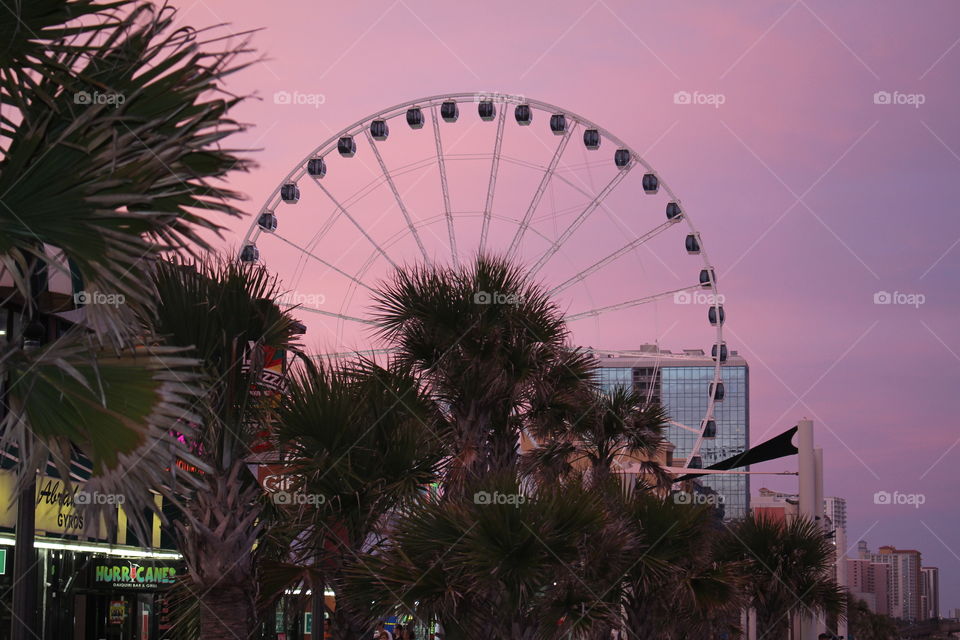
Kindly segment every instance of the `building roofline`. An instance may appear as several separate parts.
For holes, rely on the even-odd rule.
[[[664,352],[647,354],[624,354],[600,353],[593,351],[598,366],[602,368],[629,368],[659,366],[659,367],[714,366],[715,362],[709,355],[693,355],[689,354]],[[722,366],[727,367],[735,366],[748,367],[747,361],[735,352],[731,352]]]

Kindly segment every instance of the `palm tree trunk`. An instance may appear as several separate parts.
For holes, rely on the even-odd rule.
[[[226,587],[217,585],[205,592],[201,597],[201,627],[203,640],[233,640],[250,638],[254,632],[256,623],[251,613],[254,609],[249,589],[240,586]]]
[[[372,631],[372,621],[368,618],[362,619],[358,616],[347,606],[338,604],[332,615],[331,634],[334,640],[360,640],[369,637]]]
[[[226,640],[247,639],[255,628],[258,585],[254,554],[261,527],[256,521],[261,510],[256,501],[260,490],[258,485],[244,484],[239,477],[246,469],[242,460],[237,460],[228,469],[205,476],[210,484],[196,494],[183,510],[180,519],[174,521],[178,547],[183,555],[191,578],[193,591],[199,595],[201,610],[202,639]]]
[[[757,634],[758,640],[787,640],[789,628],[789,616],[772,613],[765,613],[759,610],[757,612]]]
[[[660,637],[656,635],[657,620],[650,607],[646,607],[641,603],[636,603],[634,606],[625,608],[625,619],[626,625],[629,630],[627,634],[627,638],[635,638],[639,640],[653,640]]]
[[[609,640],[612,636],[613,628],[609,625],[605,625],[600,627],[589,633],[586,637],[590,640]]]

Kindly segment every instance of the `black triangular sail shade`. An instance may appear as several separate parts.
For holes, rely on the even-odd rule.
[[[708,470],[730,470],[797,454],[799,449],[791,442],[799,427],[794,426],[781,434],[732,457],[725,459],[706,468]],[[704,476],[710,474],[694,473],[675,478],[674,482],[678,482]]]

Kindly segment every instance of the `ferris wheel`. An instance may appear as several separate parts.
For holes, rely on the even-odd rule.
[[[372,292],[398,268],[415,264],[461,265],[480,253],[503,255],[528,269],[564,310],[574,340],[602,356],[631,354],[638,343],[658,341],[670,332],[711,346],[712,378],[705,387],[706,409],[699,424],[670,423],[695,434],[696,440],[685,467],[702,467],[699,453],[703,439],[716,437],[715,405],[723,399],[722,365],[728,357],[723,335],[725,315],[714,269],[689,212],[664,180],[645,159],[609,131],[568,110],[522,96],[482,92],[438,95],[398,104],[363,118],[313,148],[280,180],[246,233],[239,255],[241,262],[264,262],[288,290],[280,303],[298,308],[318,355],[385,352],[386,345],[378,344],[368,317]]]

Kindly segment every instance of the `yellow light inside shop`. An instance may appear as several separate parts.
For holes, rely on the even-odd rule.
[[[305,592],[299,587],[291,589],[285,589],[285,595],[312,595],[312,590],[308,588]],[[329,589],[324,589],[324,596],[334,596],[337,594],[335,592]]]
[[[128,558],[146,558],[178,560],[182,559],[182,555],[176,552],[168,551],[156,551],[134,548],[128,548],[118,547],[113,545],[72,541],[58,541],[37,539],[34,543],[34,547],[38,549],[45,549],[93,553]],[[14,546],[15,538],[11,536],[0,536],[0,545]]]

